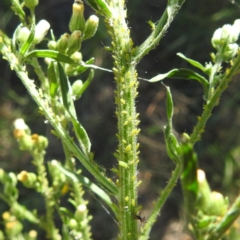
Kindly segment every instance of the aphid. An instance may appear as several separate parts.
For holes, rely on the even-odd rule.
[[[146,219],[145,220],[145,216],[142,217],[141,215],[138,214],[134,215],[134,217],[135,219],[140,221],[142,225],[144,223]]]

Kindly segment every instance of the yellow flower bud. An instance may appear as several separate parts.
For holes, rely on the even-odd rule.
[[[72,7],[72,15],[70,20],[69,27],[70,31],[73,32],[76,30],[78,30],[83,31],[85,27],[84,10],[84,6],[81,0],[76,0],[75,1]]]
[[[94,36],[98,27],[99,22],[99,18],[97,16],[93,15],[91,15],[87,21],[86,24],[83,37],[84,40],[90,38]]]

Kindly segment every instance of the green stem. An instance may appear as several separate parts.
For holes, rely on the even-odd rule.
[[[49,105],[47,100],[45,100],[40,92],[41,88],[39,91],[37,90],[33,80],[30,80],[24,66],[20,64],[18,59],[14,53],[8,47],[4,45],[0,37],[0,50],[5,58],[10,64],[11,69],[14,70],[25,86],[29,93],[35,101],[39,107],[44,113],[46,118],[53,127],[57,133],[57,134],[63,141],[69,149],[81,162],[84,166],[103,186],[109,191],[115,195],[118,193],[118,189],[113,182],[111,182],[104,176],[99,172],[99,166],[94,162],[90,162],[75,143],[67,131],[63,128],[59,119],[54,113]]]
[[[168,197],[172,191],[181,173],[182,169],[182,164],[180,163],[178,163],[172,174],[171,178],[170,178],[166,187],[161,191],[160,196],[153,208],[152,212],[147,220],[146,224],[144,225],[143,232],[139,239],[140,240],[145,240],[149,239],[149,234],[154,223],[155,223],[158,216],[162,208]]]
[[[205,104],[203,113],[194,129],[192,135],[191,133],[190,141],[193,145],[200,139],[201,135],[204,131],[205,126],[207,121],[211,115],[213,108],[219,103],[220,97],[224,90],[227,88],[228,84],[232,79],[238,70],[240,65],[240,55],[239,55],[234,62],[234,64],[229,70],[228,68],[228,73],[224,75],[224,78],[223,78],[213,94],[212,97],[209,102]]]
[[[138,128],[138,115],[136,112],[135,99],[137,95],[137,89],[138,85],[137,76],[135,68],[136,66],[132,60],[133,43],[130,37],[130,32],[127,26],[124,1],[113,1],[112,6],[114,13],[113,18],[109,19],[107,26],[112,39],[112,44],[114,63],[113,73],[114,73],[116,84],[115,96],[116,108],[116,113],[118,121],[118,147],[115,155],[118,161],[118,174],[119,178],[117,182],[119,188],[118,201],[119,208],[118,221],[120,230],[119,239],[124,240],[138,240],[138,231],[137,222],[134,217],[136,213],[137,205],[137,165],[139,161],[138,156],[138,149],[139,145],[137,141],[137,136],[140,130]]]
[[[240,215],[240,197],[239,195],[231,207],[226,214],[218,224],[214,230],[214,231],[210,236],[208,239],[209,240],[217,240],[221,238],[227,230],[231,227],[234,222]]]
[[[162,38],[166,33],[166,32],[172,21],[176,15],[183,4],[185,0],[170,0],[162,16],[155,27],[150,35],[137,49],[133,61],[137,63],[151,50],[157,46]]]

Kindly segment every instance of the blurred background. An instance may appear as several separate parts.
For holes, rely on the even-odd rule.
[[[213,50],[210,41],[214,31],[223,25],[228,23],[232,24],[240,15],[240,8],[238,4],[227,0],[211,0],[191,1],[187,0],[159,45],[138,64],[139,76],[148,79],[160,73],[164,73],[174,68],[192,68],[175,54],[179,52],[204,64],[210,61],[210,54]],[[196,144],[195,148],[198,155],[200,168],[204,169],[213,190],[221,192],[232,200],[238,195],[240,184],[240,134],[240,108],[239,77],[235,77],[222,97],[220,103],[213,111],[213,115],[208,122],[201,141]],[[139,203],[143,206],[141,214],[147,218],[153,203],[160,191],[164,188],[174,166],[166,154],[163,133],[163,127],[166,123],[165,100],[165,90],[161,83],[150,83],[140,80],[139,95],[137,102],[137,106],[141,122],[141,131],[139,139],[141,145],[140,150],[139,179],[143,182],[139,189]],[[50,132],[51,127],[44,123],[44,118],[38,113],[38,109],[21,82],[10,69],[8,63],[0,58],[0,167],[7,171],[19,172],[23,170],[34,171],[30,155],[25,152],[21,152],[12,134],[12,123],[17,118],[23,118],[30,127],[32,132],[47,136],[50,142],[47,152],[46,161],[54,159],[63,160],[64,156],[60,143]],[[99,164],[110,170],[116,163],[113,154],[116,148],[116,118],[114,112],[115,107],[113,93],[115,85],[112,74],[96,69],[94,80],[88,89],[76,104],[79,119],[87,131],[92,142],[92,149]],[[203,104],[203,92],[201,86],[194,81],[174,80],[167,79],[163,82],[171,88],[175,107],[174,116],[174,128],[178,134],[185,132],[190,134],[197,120],[197,116],[201,115]],[[180,183],[178,183],[165,205],[151,233],[151,240],[193,239],[183,234],[182,217],[182,199]],[[167,0],[132,0],[127,3],[129,24],[135,45],[140,45],[152,30],[147,21],[156,22],[163,13]],[[40,4],[36,9],[37,20],[46,19],[50,24],[57,38],[65,32],[69,32],[68,27],[73,0],[40,0]],[[87,190],[86,197],[89,201],[89,213],[94,216],[92,222],[93,240],[107,240],[116,238],[117,226],[111,216]],[[112,69],[112,59],[110,54],[103,49],[110,44],[110,39],[106,32],[103,20],[100,16],[100,26],[94,38],[83,43],[82,47],[83,61],[95,56],[95,64],[108,69]],[[9,0],[0,0],[0,29],[11,36],[18,23],[18,19],[11,10]],[[39,212],[44,211],[44,205],[39,196],[29,189],[22,188],[19,183],[20,191],[19,202],[31,209],[38,208]],[[8,210],[8,206],[0,201],[0,214]],[[85,5],[85,14],[86,18],[95,12]],[[83,174],[92,178],[83,168]],[[32,229],[30,225],[26,223],[26,229]],[[46,48],[47,41],[41,47]],[[84,75],[80,78],[85,79]]]

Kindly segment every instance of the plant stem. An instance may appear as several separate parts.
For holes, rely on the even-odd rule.
[[[116,0],[112,2],[112,7],[114,10],[113,18],[109,19],[107,25],[110,34],[112,38],[112,47],[114,62],[113,72],[117,86],[115,91],[116,113],[118,120],[118,147],[115,155],[117,158],[119,166],[118,171],[119,178],[117,182],[119,189],[118,200],[119,210],[118,221],[120,230],[119,239],[124,240],[138,240],[138,231],[137,222],[134,217],[136,213],[137,203],[137,165],[139,161],[138,156],[139,152],[138,151],[139,144],[137,142],[137,137],[139,130],[137,127],[139,123],[138,119],[138,115],[136,112],[135,99],[137,95],[137,89],[138,85],[137,76],[135,68],[136,66],[132,61],[132,57],[133,43],[130,37],[130,32],[127,26],[124,2]]]
[[[168,4],[162,16],[154,28],[152,32],[148,38],[136,49],[136,53],[134,58],[134,62],[138,63],[148,52],[157,46],[162,38],[165,34],[172,21],[185,1],[186,0],[171,0],[167,2],[169,3]]]
[[[155,223],[160,211],[175,185],[181,173],[182,169],[182,164],[180,163],[178,163],[172,174],[171,178],[170,178],[166,187],[161,191],[160,196],[160,197],[155,204],[151,214],[149,218],[144,226],[142,235],[140,236],[139,240],[145,240],[149,239],[149,234],[154,223]]]
[[[227,87],[229,82],[231,81],[233,77],[237,72],[239,68],[240,64],[240,55],[235,59],[234,64],[230,69],[227,69],[228,73],[224,75],[224,78],[223,78],[213,94],[212,97],[209,102],[205,104],[203,113],[199,120],[197,124],[194,128],[193,132],[190,137],[190,141],[193,145],[199,140],[200,140],[201,135],[204,131],[205,126],[207,121],[211,115],[213,108],[218,105],[220,98],[220,97],[223,92]]]

